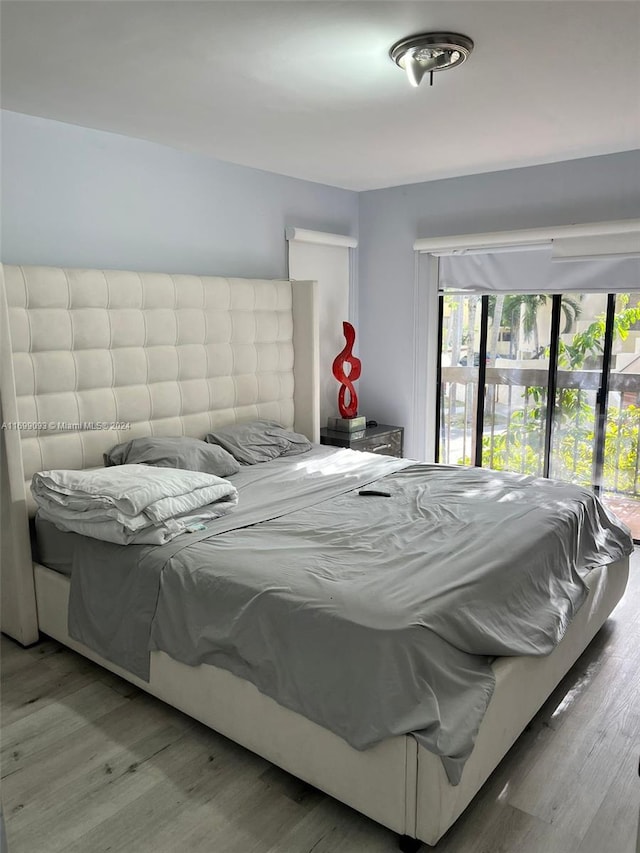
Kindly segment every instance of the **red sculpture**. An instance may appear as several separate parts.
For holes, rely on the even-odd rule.
[[[352,350],[355,339],[355,329],[349,322],[343,322],[343,332],[346,339],[346,344],[344,348],[335,358],[332,367],[333,375],[341,385],[338,396],[338,405],[341,417],[345,419],[357,417],[358,399],[353,383],[361,375],[361,361],[353,355]],[[344,364],[350,365],[349,374],[345,373]],[[349,404],[345,403],[345,397],[347,390],[349,394]]]

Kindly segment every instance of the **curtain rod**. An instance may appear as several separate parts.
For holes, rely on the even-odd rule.
[[[554,240],[572,237],[595,237],[637,233],[640,242],[640,218],[606,222],[578,224],[519,230],[458,235],[417,239],[413,244],[414,251],[439,255],[478,249],[500,249],[505,250],[512,246],[519,246],[525,248],[533,248],[537,246],[551,245]]]

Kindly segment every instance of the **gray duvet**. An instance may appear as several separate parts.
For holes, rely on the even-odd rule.
[[[491,658],[498,655],[549,654],[588,594],[582,577],[593,567],[618,560],[632,551],[630,535],[587,489],[548,480],[484,470],[421,464],[346,450],[318,448],[303,456],[250,466],[232,478],[241,495],[237,509],[196,534],[185,534],[163,546],[119,546],[81,537],[75,548],[69,611],[70,635],[143,678],[149,678],[149,650],[158,649],[187,664],[211,663],[251,681],[264,693],[332,731],[360,750],[393,735],[411,732],[428,749],[441,756],[451,782],[457,785],[494,687]],[[360,496],[357,489],[372,483],[391,492],[391,497]]]

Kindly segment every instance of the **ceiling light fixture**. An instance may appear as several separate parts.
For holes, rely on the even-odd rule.
[[[389,52],[389,56],[397,65],[405,70],[411,85],[417,87],[426,73],[430,73],[430,84],[433,85],[433,72],[454,68],[463,63],[473,50],[474,44],[472,40],[466,36],[453,33],[426,33],[403,39],[392,46]]]

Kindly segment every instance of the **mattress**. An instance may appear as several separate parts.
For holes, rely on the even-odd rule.
[[[584,569],[620,558],[631,542],[587,490],[559,483],[474,469],[422,465],[350,451],[319,449],[304,458],[250,466],[237,481],[241,497],[238,509],[198,534],[162,547],[118,546],[79,538],[71,544],[76,565],[71,584],[69,630],[73,637],[129,671],[148,679],[149,649],[158,649],[191,666],[209,662],[242,677],[284,705],[340,735],[356,749],[364,749],[394,735],[414,732],[419,741],[441,756],[453,784],[457,782],[496,682],[489,662],[495,655],[549,654],[588,594],[575,564]],[[377,480],[392,494],[392,500],[358,496],[358,487]],[[56,564],[63,564],[55,549],[61,538],[52,536]]]

